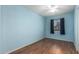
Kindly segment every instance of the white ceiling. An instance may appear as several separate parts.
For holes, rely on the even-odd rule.
[[[57,11],[51,12],[50,11],[51,9],[47,6],[51,6],[49,5],[27,5],[27,7],[31,9],[33,11],[43,16],[50,16],[59,15],[70,12],[70,11],[74,10],[74,7],[76,6],[72,5],[50,5],[53,6],[57,6],[59,7],[55,10]],[[54,10],[53,7],[52,9]]]

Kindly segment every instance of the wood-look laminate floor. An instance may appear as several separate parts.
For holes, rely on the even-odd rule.
[[[46,38],[46,39],[41,40],[33,44],[20,49],[11,53],[12,54],[77,54],[77,53],[75,49],[74,44],[70,42],[63,41],[51,39]]]

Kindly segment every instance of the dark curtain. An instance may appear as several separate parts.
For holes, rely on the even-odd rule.
[[[60,34],[65,34],[65,29],[64,18],[61,18],[60,21]]]
[[[50,33],[54,34],[54,20],[51,20],[50,23]]]

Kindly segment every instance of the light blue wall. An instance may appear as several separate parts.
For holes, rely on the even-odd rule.
[[[2,42],[2,47],[0,44],[0,53],[5,53],[17,48],[25,45],[28,45],[37,41],[43,38],[44,36],[44,22],[43,17],[33,12],[27,8],[23,6],[2,6],[2,13],[3,19],[2,20],[3,24],[2,22],[3,30],[3,32],[2,36],[3,34],[3,39],[0,39],[0,42]],[[0,16],[1,17],[1,14]],[[1,19],[0,20],[1,22]]]
[[[46,28],[45,33],[45,37],[49,38],[62,40],[67,41],[73,42],[74,40],[74,12],[72,10],[72,12],[64,14],[64,15],[57,16],[53,16],[45,17],[46,18],[45,21],[46,25],[45,23],[45,30]],[[64,17],[65,19],[65,32],[66,34],[65,35],[55,34],[50,34],[50,20],[53,19],[59,19]]]
[[[0,40],[1,38],[1,5],[0,7]],[[0,44],[1,46],[1,41]]]
[[[75,34],[74,32],[75,36],[75,46],[77,51],[79,52],[79,6],[76,6],[75,8],[74,17],[75,15],[74,20],[74,24],[75,22],[74,26]]]
[[[1,5],[0,7],[0,40],[1,38]]]
[[[1,5],[0,7],[0,51],[3,49],[1,47],[3,46],[2,43],[2,20],[1,9]]]

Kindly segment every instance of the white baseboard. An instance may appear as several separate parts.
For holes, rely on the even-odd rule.
[[[22,46],[12,50],[5,53],[6,54],[10,54],[11,53],[24,47],[27,46],[27,44],[24,45]],[[30,45],[29,43],[28,46],[29,45]]]
[[[42,40],[44,38],[40,39],[31,43],[27,45],[28,44],[22,45],[22,46],[12,50],[5,53],[3,54],[10,54],[10,53],[20,49],[24,47],[32,44],[37,42],[38,41]]]
[[[79,53],[79,48],[77,48],[75,47],[77,52]]]
[[[79,53],[79,50],[76,46],[75,42],[74,41],[74,45],[77,52]]]
[[[66,39],[68,40],[65,39],[61,39],[57,38],[45,37],[47,38],[59,40],[70,42],[74,43],[74,41],[70,40]]]

